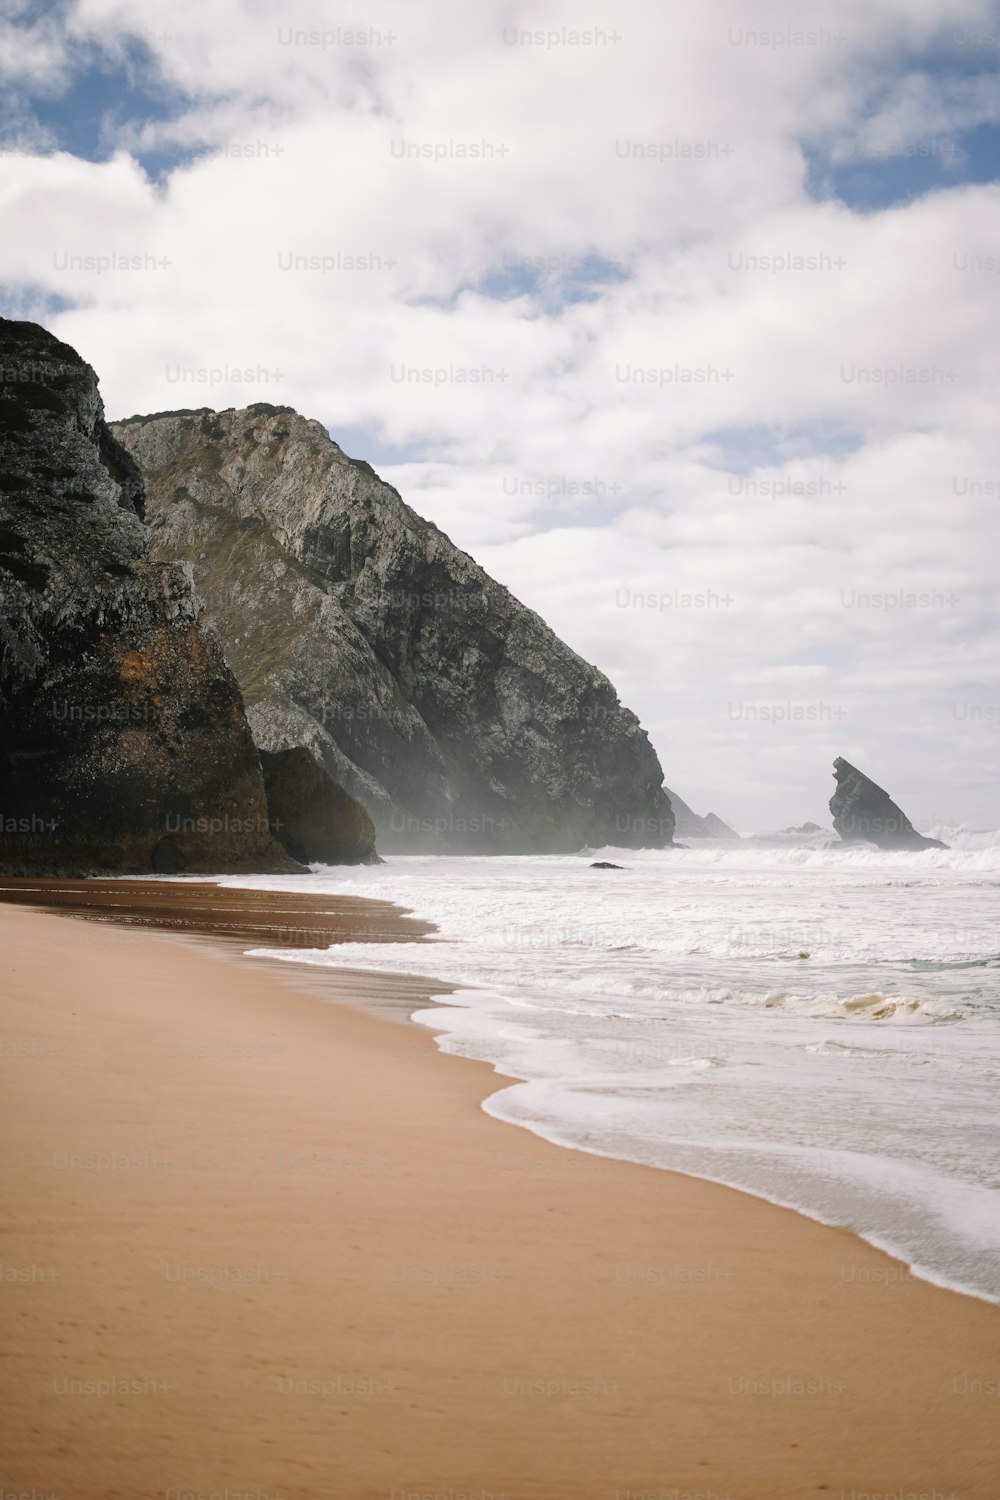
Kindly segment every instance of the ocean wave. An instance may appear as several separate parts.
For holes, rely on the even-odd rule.
[[[965,832],[951,835],[959,841],[946,849],[902,850],[882,850],[870,845],[827,845],[823,847],[749,844],[700,845],[673,851],[636,850],[613,846],[587,852],[587,856],[618,863],[631,861],[637,864],[662,863],[668,870],[674,862],[681,861],[684,865],[737,871],[790,868],[842,870],[853,869],[877,872],[900,871],[911,875],[937,871],[955,871],[975,874],[1000,871],[1000,833]]]
[[[962,1007],[935,999],[901,994],[888,994],[878,991],[841,997],[836,995],[790,993],[783,991],[764,993],[749,991],[722,991],[702,995],[706,1004],[738,1004],[752,1008],[789,1011],[799,1015],[830,1019],[839,1018],[867,1022],[892,1022],[930,1025],[962,1020],[968,1012]]]
[[[435,1029],[441,1050],[486,1060],[503,1076],[527,1081],[490,1097],[486,1109],[564,1143],[731,1182],[832,1222],[852,1224],[945,1283],[982,1291],[1000,1286],[993,1243],[981,1242],[980,1223],[995,1208],[1000,1139],[995,1103],[1000,1079],[1000,945],[997,920],[1000,840],[965,830],[965,846],[919,853],[736,846],[671,851],[600,850],[625,869],[599,876],[581,855],[528,858],[391,857],[383,866],[331,869],[309,877],[226,878],[226,884],[371,896],[392,901],[437,925],[433,942],[349,945],[301,953],[270,950],[285,962],[425,976],[440,980],[438,1003],[413,1018]],[[914,1121],[947,1120],[947,1130],[914,1128]]]

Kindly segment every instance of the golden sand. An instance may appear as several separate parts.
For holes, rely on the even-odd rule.
[[[479,1102],[505,1083],[486,1065],[440,1056],[425,1028],[322,1002],[315,973],[301,992],[283,973],[250,964],[222,946],[0,904],[0,1060],[3,1106],[1,1493],[76,1497],[387,1500],[490,1500],[647,1500],[859,1500],[868,1494],[998,1500],[1000,1477],[1000,1309],[930,1286],[852,1235],[704,1181],[565,1151],[484,1115]],[[340,901],[342,923],[410,934],[390,908]],[[420,986],[367,980],[367,992],[412,1008]],[[215,888],[156,884],[173,914]],[[358,997],[351,974],[322,978],[328,1000]],[[193,908],[178,931],[204,931]],[[274,929],[276,905],[251,920]]]

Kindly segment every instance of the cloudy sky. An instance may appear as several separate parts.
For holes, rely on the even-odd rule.
[[[831,758],[841,752],[888,788],[917,822],[999,825],[1000,664],[996,596],[1000,453],[997,418],[1000,282],[1000,5],[994,0],[803,0],[622,0],[610,7],[431,0],[359,5],[236,0],[92,0],[56,5],[0,0],[0,312],[43,322],[98,369],[108,415],[271,400],[317,418],[607,674],[649,730],[670,784],[701,812],[711,808],[746,830],[827,817]]]

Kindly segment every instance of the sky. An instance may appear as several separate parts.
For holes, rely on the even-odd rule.
[[[272,401],[316,418],[607,675],[650,733],[671,788],[747,832],[828,819],[832,759],[840,753],[888,789],[919,826],[999,826],[1000,648],[995,582],[1000,501],[1000,3],[996,0],[802,0],[628,0],[588,11],[560,0],[344,4],[247,0],[88,0],[50,5],[0,0],[0,313],[40,321],[96,367],[108,415]]]

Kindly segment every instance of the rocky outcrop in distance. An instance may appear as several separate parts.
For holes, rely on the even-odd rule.
[[[270,753],[303,745],[374,818],[380,850],[474,853],[574,851],[585,846],[663,847],[672,844],[674,817],[657,758],[635,715],[621,705],[609,680],[559,640],[543,622],[411,507],[365,463],[348,457],[321,426],[288,408],[259,404],[243,410],[179,412],[127,419],[112,429],[144,474],[154,558],[184,558],[196,568],[199,596],[241,686],[257,744]]]
[[[840,846],[831,829],[823,829],[820,825],[807,821],[801,825],[788,827],[770,832],[748,835],[744,841],[754,845],[784,848],[807,849],[836,848]]]
[[[271,824],[276,837],[291,856],[302,863],[343,864],[379,864],[375,848],[375,828],[366,810],[334,782],[305,747],[295,747],[277,752],[260,751],[260,756]]]
[[[292,871],[300,868],[272,838],[260,766],[237,684],[216,643],[201,630],[189,564],[150,560],[139,469],[106,426],[95,373],[74,350],[34,323],[0,320],[0,787],[0,871],[17,875],[73,875],[100,873]]]
[[[937,840],[926,838],[915,830],[911,822],[885,791],[843,758],[838,757],[833,763],[837,786],[829,804],[835,830],[844,842],[868,842],[887,850],[916,850],[949,847]]]
[[[675,834],[679,837],[708,838],[740,841],[741,836],[728,826],[723,820],[712,812],[700,817],[672,790],[667,789],[675,817]]]

